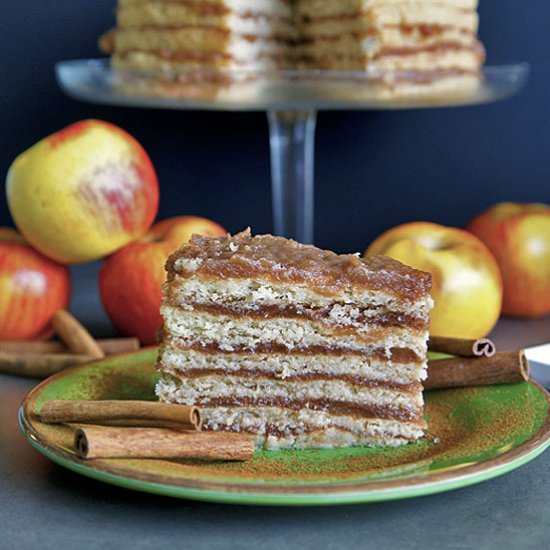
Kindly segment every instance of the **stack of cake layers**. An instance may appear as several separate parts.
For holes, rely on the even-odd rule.
[[[156,388],[160,400],[200,406],[206,429],[254,433],[257,445],[272,449],[284,448],[335,447],[355,445],[398,445],[421,438],[424,429],[422,382],[426,375],[426,345],[428,330],[430,276],[385,257],[362,259],[354,255],[340,255],[272,236],[251,237],[249,231],[227,238],[194,237],[171,256],[167,262],[168,277],[161,312],[164,320],[158,364],[162,377]]]
[[[298,0],[296,11],[296,17],[300,39],[300,56],[306,68],[317,68],[331,70],[368,70],[374,80],[379,79],[388,90],[405,95],[417,92],[435,92],[468,88],[478,84],[480,67],[484,60],[484,50],[477,38],[478,23],[477,0],[340,0],[336,3],[323,0]]]
[[[406,95],[447,90],[454,91],[478,85],[479,70],[484,58],[483,48],[477,38],[478,18],[476,0],[315,0],[119,0],[116,28],[110,46],[113,67],[153,71],[174,76],[198,69],[208,71],[244,69],[256,71],[285,68],[368,71],[378,88],[392,95]]]
[[[114,67],[162,71],[173,73],[195,70],[242,69],[252,70],[273,69],[285,65],[290,56],[291,45],[297,34],[293,23],[291,5],[288,0],[199,0],[185,1],[163,0],[119,0],[112,63]]]

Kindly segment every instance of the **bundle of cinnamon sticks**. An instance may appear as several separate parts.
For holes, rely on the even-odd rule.
[[[435,337],[431,336],[428,345],[428,350],[451,355],[448,357],[428,361],[428,377],[424,384],[425,389],[434,389],[514,383],[521,382],[529,379],[529,373],[530,369],[528,361],[523,350],[519,350],[507,352],[497,352],[494,343],[488,339],[466,339]]]
[[[52,318],[52,324],[59,341],[44,341],[40,340],[26,341],[0,341],[0,372],[38,378],[45,378],[63,369],[96,360],[112,354],[134,351],[139,349],[140,344],[138,338],[118,338],[95,340],[86,329],[75,317],[65,310],[58,310]]]

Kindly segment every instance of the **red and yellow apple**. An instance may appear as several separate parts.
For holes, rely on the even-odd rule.
[[[381,254],[389,256],[415,268],[430,272],[432,276],[432,295],[435,305],[431,313],[430,328],[431,335],[466,338],[478,338],[487,335],[498,320],[501,309],[502,297],[502,283],[499,268],[492,254],[479,239],[467,231],[427,222],[413,222],[398,226],[384,233],[374,240],[365,253],[366,256]]]
[[[28,245],[18,232],[9,228],[0,228],[0,340],[23,340],[39,338],[49,331],[51,318],[56,310],[67,308],[70,296],[70,276],[68,268],[55,262],[44,256]]]
[[[194,216],[178,216],[161,221],[154,225],[144,237],[126,246],[105,259],[100,269],[99,278],[100,295],[104,307],[114,326],[121,334],[138,337],[143,346],[156,343],[156,332],[162,322],[159,311],[162,294],[161,286],[167,278],[164,268],[167,257],[194,234],[209,236],[222,236],[227,233],[221,226],[211,220]]]
[[[6,189],[9,208],[17,227],[31,245],[48,257],[63,263],[80,263],[100,258],[144,235],[152,223],[157,213],[159,196],[157,176],[148,155],[135,139],[119,127],[99,120],[85,120],[73,124],[43,139],[16,157],[7,174]]]
[[[550,206],[543,204],[498,203],[468,222],[467,228],[486,244],[495,257],[502,273],[504,290],[502,310],[504,314],[531,318],[540,317],[550,312]]]

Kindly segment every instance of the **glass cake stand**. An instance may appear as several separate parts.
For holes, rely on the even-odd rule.
[[[272,201],[274,234],[291,238],[303,243],[313,243],[314,211],[314,147],[316,116],[317,110],[385,110],[463,106],[489,103],[511,96],[520,90],[527,80],[529,67],[526,63],[483,67],[481,85],[469,92],[419,96],[399,99],[382,97],[376,91],[382,75],[367,72],[307,71],[272,71],[268,72],[220,71],[215,73],[191,72],[159,80],[157,75],[111,69],[108,59],[60,61],[55,67],[58,84],[70,96],[76,99],[96,103],[136,107],[189,110],[252,111],[267,111],[270,135],[272,186]],[[411,79],[414,75],[404,73],[396,76]]]

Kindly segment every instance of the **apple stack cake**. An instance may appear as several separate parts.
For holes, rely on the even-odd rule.
[[[341,255],[270,235],[252,237],[248,231],[233,236],[210,238],[196,235],[167,260],[168,277],[161,312],[163,319],[157,368],[163,373],[156,389],[159,400],[200,406],[205,429],[254,433],[257,445],[269,449],[349,446],[353,445],[394,446],[419,439],[424,431],[422,381],[425,377],[431,282],[430,275],[383,256],[363,259],[355,255]]]
[[[112,54],[112,65],[117,68],[151,71],[183,83],[189,83],[189,73],[200,69],[202,84],[218,80],[220,94],[229,93],[232,85],[244,80],[233,69],[249,71],[286,68],[365,71],[372,76],[373,90],[384,96],[396,96],[459,90],[477,85],[485,52],[477,38],[478,20],[476,0],[118,0],[117,27],[102,42],[104,50]],[[259,93],[262,87],[250,87]],[[230,77],[226,70],[234,71]]]

